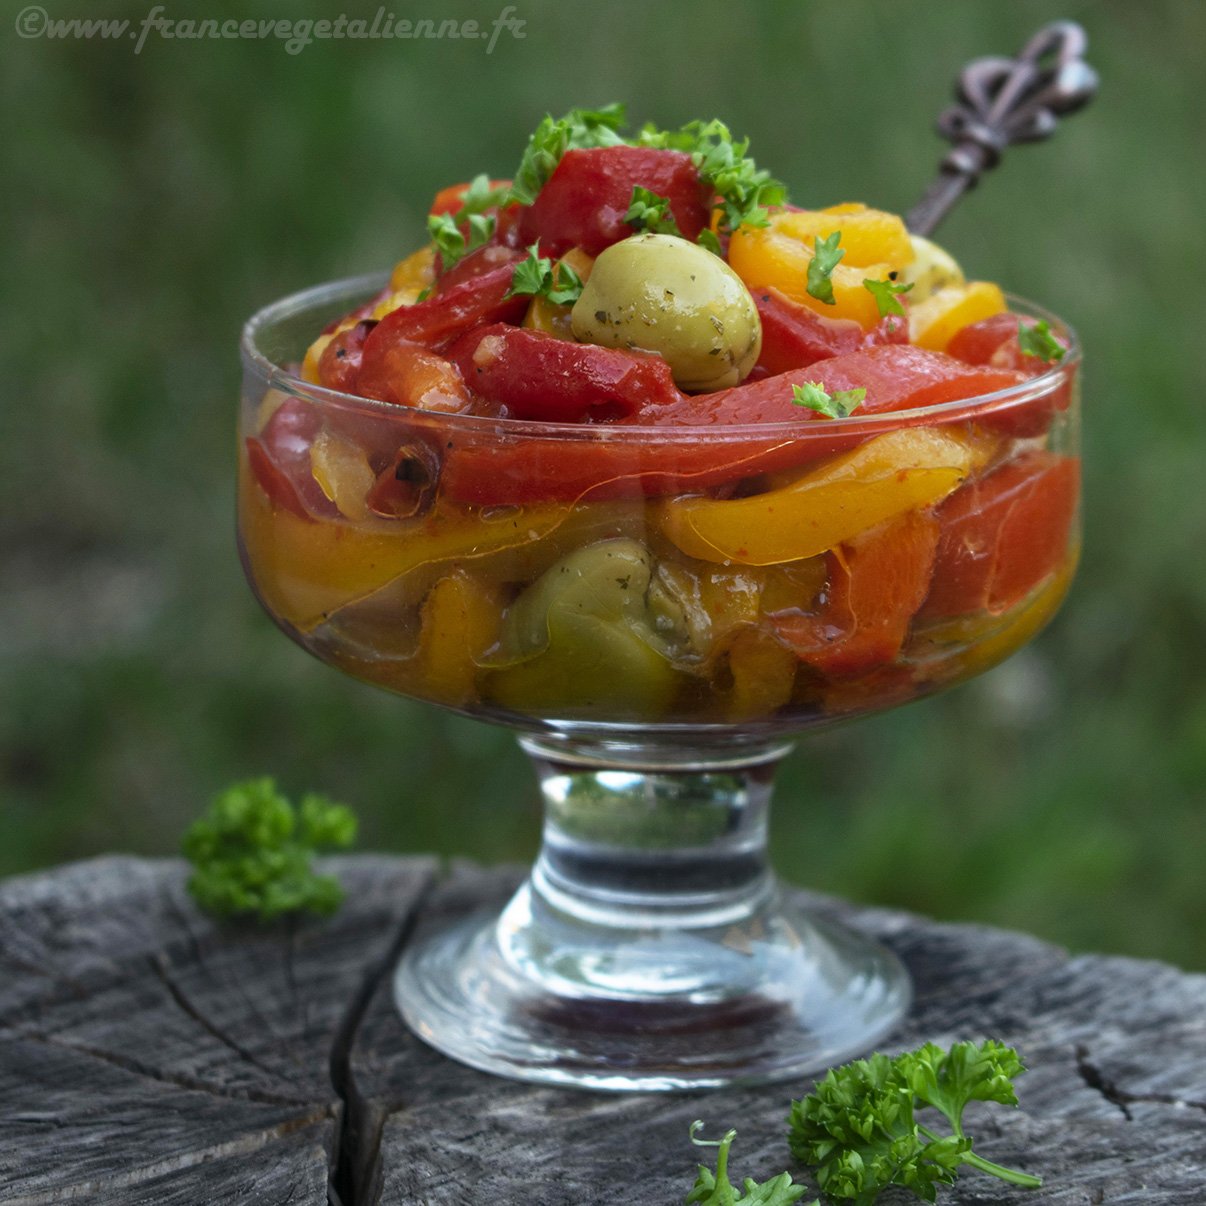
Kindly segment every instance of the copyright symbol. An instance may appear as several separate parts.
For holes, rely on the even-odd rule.
[[[30,5],[20,11],[15,20],[15,27],[17,35],[22,38],[29,39],[38,38],[45,33],[50,21],[49,15],[46,9],[37,5]]]

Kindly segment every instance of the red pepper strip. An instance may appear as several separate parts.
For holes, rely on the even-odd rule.
[[[680,404],[669,407],[654,407],[640,415],[640,422],[672,426],[714,426],[756,423],[828,422],[816,412],[793,402],[793,387],[816,381],[829,393],[862,388],[867,395],[855,413],[862,415],[917,408],[993,392],[1021,383],[1026,378],[1018,372],[967,366],[945,354],[906,345],[889,344],[868,348],[816,362],[806,368],[708,394],[684,397]],[[849,435],[834,447],[848,447],[863,437]]]
[[[363,396],[416,408],[447,413],[469,411],[472,400],[459,371],[446,357],[420,345],[399,340],[374,359],[369,371],[360,373],[357,391]]]
[[[1079,493],[1079,460],[1039,450],[1025,453],[977,481],[969,482],[944,501],[937,511],[942,530],[932,588],[921,612],[927,619],[985,612],[998,615],[1023,600],[1066,556]]]
[[[343,392],[354,392],[360,373],[364,343],[376,323],[366,319],[338,334],[328,343],[319,359],[318,368],[319,381],[324,387]]]
[[[381,302],[390,297],[392,293],[391,287],[387,284],[381,291],[349,313],[331,320],[322,330],[321,334],[331,334],[347,321],[356,321],[369,318]]]
[[[911,621],[929,589],[940,532],[938,521],[929,512],[911,511],[858,537],[826,555],[829,561],[829,585],[823,610],[816,616],[796,611],[775,613],[769,617],[780,639],[794,651],[801,660],[832,680],[856,678],[892,663],[900,652]]]
[[[371,384],[388,378],[386,359],[391,349],[400,343],[419,344],[440,352],[465,331],[484,324],[521,318],[530,300],[525,297],[507,297],[518,253],[505,251],[506,261],[441,289],[427,300],[399,308],[386,315],[365,340],[359,381]],[[358,383],[356,391],[371,397],[382,396],[365,392]]]
[[[290,397],[278,407],[257,437],[248,437],[246,442],[249,464],[257,483],[273,503],[304,519],[336,517],[339,511],[313,478],[309,448],[323,426],[322,414],[318,406]]]
[[[659,356],[571,342],[542,332],[499,324],[471,331],[449,349],[448,356],[457,365],[471,389],[505,408],[509,418],[569,423],[597,422],[629,418],[642,408],[670,405],[682,397],[674,383],[668,364]]]
[[[639,439],[634,432],[612,441],[595,428],[584,430],[580,438],[543,439],[507,435],[505,422],[488,435],[469,434],[458,437],[445,452],[440,491],[452,501],[483,505],[698,492],[757,474],[795,467],[855,446],[869,436],[855,432],[831,433],[816,412],[791,404],[792,385],[817,380],[829,391],[863,387],[869,391],[861,413],[904,409],[975,396],[1024,381],[1020,374],[965,366],[951,357],[906,346],[892,345],[863,350],[826,360],[802,370],[721,391],[645,408],[636,420],[645,426]],[[731,436],[725,424],[777,422],[792,422],[796,431]],[[691,423],[714,428],[695,442],[660,438],[657,431]],[[974,406],[952,418],[972,418]],[[934,419],[916,418],[907,425],[933,423]]]
[[[849,320],[827,319],[808,308],[792,301],[775,288],[758,289],[753,295],[762,325],[762,347],[758,363],[773,375],[808,366],[820,360],[855,351],[862,345],[864,333],[860,324]]]
[[[479,278],[505,265],[513,266],[522,257],[511,249],[490,243],[464,256],[449,269],[438,276],[433,292],[435,297],[448,293],[454,287]]]
[[[1032,325],[1033,321],[1011,312],[1003,312],[968,325],[954,335],[947,347],[947,353],[969,364],[1014,369],[1031,378],[1047,371],[1053,365],[1037,357],[1024,355],[1019,345],[1018,334],[1020,324]],[[1008,436],[1028,438],[1040,435],[1047,430],[1055,411],[1064,411],[1071,404],[1074,367],[1058,387],[1039,400],[1006,416],[1000,415],[995,428]],[[1054,336],[1061,345],[1067,347],[1067,340]]]
[[[773,375],[806,367],[818,361],[880,344],[908,342],[907,320],[899,316],[885,316],[877,326],[866,332],[855,321],[826,318],[792,300],[775,288],[758,289],[753,295],[761,321],[763,341],[757,368],[765,370],[765,375]]]
[[[639,185],[668,200],[680,233],[694,242],[710,219],[711,190],[704,185],[689,155],[682,151],[620,145],[607,147],[567,150],[531,205],[521,211],[518,227],[520,241],[525,247],[539,239],[542,254],[557,257],[577,245],[591,255],[637,232],[622,219],[630,206],[634,186]]]

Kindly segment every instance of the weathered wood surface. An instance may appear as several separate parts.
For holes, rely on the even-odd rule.
[[[92,1203],[327,1203],[327,1181],[343,1127],[342,1103],[329,1075],[330,1056],[369,970],[386,955],[432,863],[368,857],[334,861],[355,904],[330,920],[269,928],[219,928],[199,915],[184,892],[183,864],[110,857],[0,884],[0,1202],[30,1204],[77,1200]]]
[[[323,1203],[333,1169],[335,1201],[358,1203],[670,1204],[681,1201],[693,1177],[696,1153],[686,1139],[689,1122],[703,1116],[712,1132],[739,1127],[732,1165],[739,1175],[766,1176],[791,1166],[782,1125],[789,1097],[807,1091],[807,1084],[698,1095],[608,1096],[515,1085],[453,1065],[409,1036],[393,1011],[388,966],[433,869],[428,859],[335,859],[350,898],[336,919],[267,931],[218,929],[197,915],[184,893],[180,864],[107,858],[0,884],[0,1203]],[[1045,1176],[1044,1189],[1026,1193],[971,1173],[942,1199],[948,1203],[1130,1203],[1163,1206],[1206,1205],[1206,979],[1155,963],[1095,957],[1073,957],[1032,937],[816,900],[819,907],[875,932],[905,958],[920,988],[916,1009],[891,1046],[992,1035],[1019,1047],[1032,1070],[1020,1081],[1021,1109],[987,1108],[972,1116],[978,1151]],[[421,905],[424,921],[505,896],[517,873],[461,867]]]

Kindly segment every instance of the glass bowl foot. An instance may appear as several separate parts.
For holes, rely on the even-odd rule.
[[[854,931],[780,908],[774,900],[741,921],[695,930],[652,930],[620,936],[564,918],[551,918],[531,885],[525,885],[500,918],[478,915],[420,941],[403,958],[395,978],[396,999],[407,1024],[427,1043],[463,1064],[514,1079],[609,1091],[645,1091],[697,1089],[798,1078],[865,1052],[897,1025],[912,999],[908,976],[893,953]],[[534,946],[533,918],[543,912]]]

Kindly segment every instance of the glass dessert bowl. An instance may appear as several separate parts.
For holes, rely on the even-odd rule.
[[[1078,346],[1065,324],[1015,299],[1011,313],[1045,321],[1067,348],[1057,364],[1000,389],[983,369],[937,377],[908,344],[857,352],[873,379],[899,383],[918,404],[882,413],[791,423],[696,421],[655,427],[543,422],[429,411],[340,392],[300,379],[295,370],[316,330],[375,294],[380,279],[325,285],[269,306],[245,328],[239,483],[240,550],[251,586],[279,627],[318,658],[365,682],[517,730],[540,779],[546,809],[542,849],[531,876],[499,916],[470,918],[411,947],[396,974],[396,1000],[412,1029],[435,1047],[473,1066],[519,1078],[608,1089],[704,1087],[793,1077],[862,1052],[895,1026],[911,1000],[908,979],[893,955],[866,938],[789,907],[768,868],[766,819],[774,768],[800,732],[905,703],[981,673],[1025,644],[1055,612],[1067,589],[1078,553]],[[847,388],[840,356],[808,370],[829,389]]]

